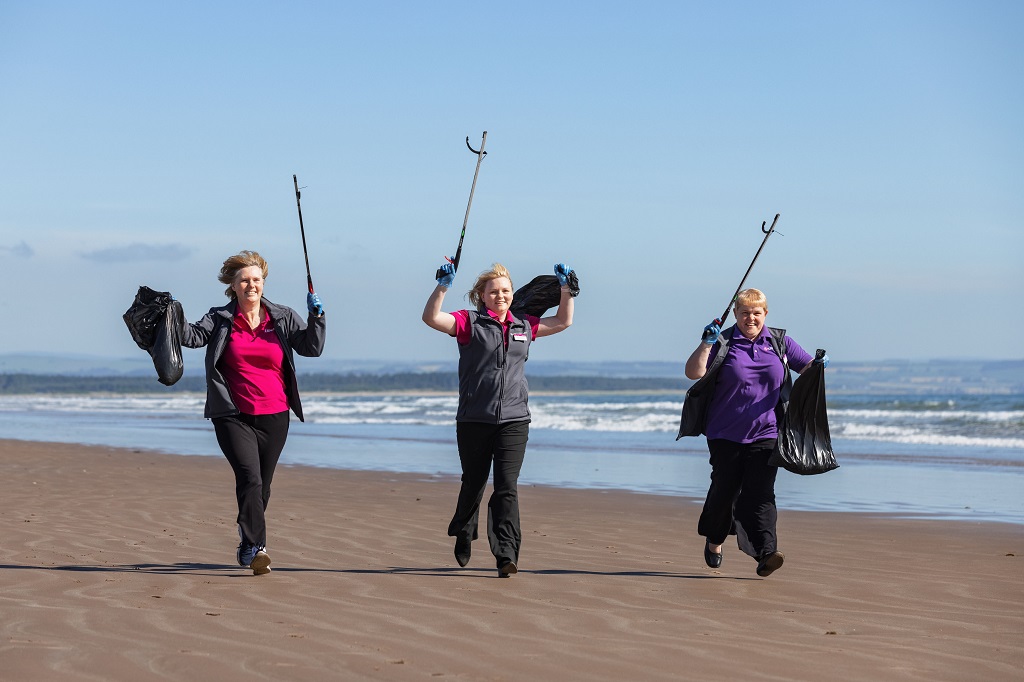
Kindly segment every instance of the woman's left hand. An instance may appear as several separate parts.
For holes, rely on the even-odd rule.
[[[324,311],[320,297],[315,293],[311,292],[307,294],[307,308],[309,313],[319,317],[324,315]]]
[[[558,280],[560,286],[567,286],[569,274],[572,269],[563,263],[559,263],[554,266],[554,273]]]

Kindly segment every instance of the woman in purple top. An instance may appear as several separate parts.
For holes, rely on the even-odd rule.
[[[758,561],[757,574],[765,578],[783,565],[784,556],[777,548],[776,526],[777,518],[774,487],[778,467],[767,464],[778,437],[776,409],[791,384],[789,368],[802,373],[814,359],[785,333],[765,326],[768,307],[764,294],[756,289],[746,289],[738,293],[734,309],[736,324],[722,332],[717,320],[705,327],[701,342],[688,359],[685,368],[686,377],[700,380],[714,365],[717,377],[708,409],[705,429],[712,468],[710,488],[698,523],[698,533],[706,539],[704,557],[708,567],[719,568],[722,562],[722,546],[729,534],[735,531],[740,549]],[[716,365],[715,359],[724,348],[724,359]]]

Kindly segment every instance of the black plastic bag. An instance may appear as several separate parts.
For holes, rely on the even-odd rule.
[[[557,276],[552,275],[542,275],[535,278],[514,292],[512,304],[510,310],[514,316],[520,317],[522,313],[541,318],[551,308],[559,306],[561,291]],[[568,281],[571,296],[576,297],[579,293],[579,282],[574,270],[569,272]]]
[[[814,362],[794,383],[787,412],[778,426],[778,438],[776,447],[771,456],[768,463],[799,475],[813,475],[827,472],[839,467],[831,443],[826,408],[824,366]],[[818,349],[816,359],[824,357],[826,351]]]
[[[179,302],[175,301],[169,292],[157,292],[145,286],[140,286],[133,303],[124,314],[123,318],[134,340],[140,348],[147,351],[153,360],[159,381],[163,384],[169,386],[177,382],[183,374],[183,361],[180,342],[181,335],[185,324],[183,310]]]

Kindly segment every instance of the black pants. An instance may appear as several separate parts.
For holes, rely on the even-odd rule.
[[[712,467],[711,483],[698,524],[698,534],[705,537],[712,544],[721,545],[731,533],[736,532],[740,549],[752,557],[759,559],[777,550],[776,524],[777,516],[774,487],[778,468],[767,464],[775,445],[774,439],[745,444],[719,439],[709,439],[710,463]]]
[[[244,541],[262,548],[266,546],[266,532],[265,513],[271,493],[271,484],[278,461],[287,437],[289,426],[289,411],[267,415],[254,415],[242,414],[212,419],[218,442],[235,475],[235,489],[238,507],[237,522],[240,526]]]
[[[493,460],[494,468],[494,488],[488,504],[488,537],[491,551],[499,565],[506,560],[518,561],[521,542],[521,534],[517,482],[524,460],[529,430],[528,420],[499,424],[457,422],[457,439],[463,474],[456,510],[448,529],[448,536],[477,539],[479,510]]]

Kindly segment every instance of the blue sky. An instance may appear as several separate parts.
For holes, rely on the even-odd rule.
[[[1016,2],[761,2],[257,3],[9,2],[0,5],[0,266],[4,320],[23,331],[5,334],[0,352],[45,351],[133,357],[138,352],[120,318],[140,283],[176,294],[191,321],[225,300],[215,274],[224,258],[244,248],[260,250],[272,264],[265,293],[273,301],[304,308],[305,274],[291,178],[298,175],[314,282],[330,317],[327,357],[342,359],[452,360],[455,344],[419,320],[437,267],[456,246],[476,159],[463,145],[489,131],[460,270],[445,309],[467,306],[462,296],[477,272],[500,260],[520,285],[562,260],[577,269],[581,283],[574,328],[537,346],[535,356],[552,360],[685,360],[708,320],[721,313],[761,241],[760,222],[783,214],[748,282],[769,295],[769,323],[786,328],[806,348],[825,347],[834,361],[896,358],[1023,357],[1020,342],[984,344],[992,328],[1020,340],[1024,317],[1015,312],[1024,238],[1024,52],[1019,41],[1024,5]]]

